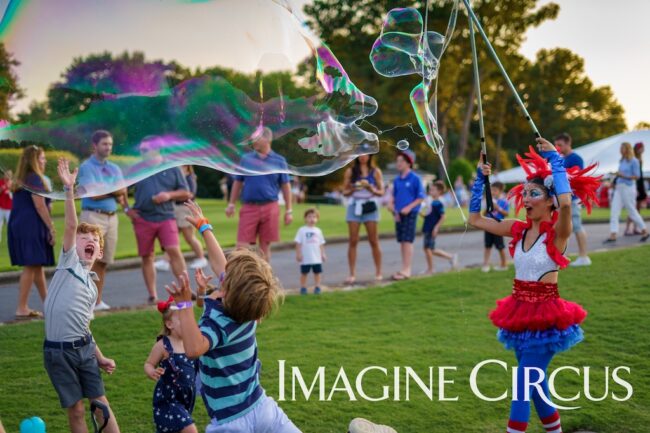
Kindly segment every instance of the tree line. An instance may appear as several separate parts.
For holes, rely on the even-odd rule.
[[[595,86],[586,74],[582,57],[565,48],[541,49],[532,62],[519,53],[527,30],[557,17],[560,7],[552,2],[539,7],[537,0],[474,0],[472,4],[488,36],[542,134],[548,136],[565,131],[572,135],[577,145],[625,131],[624,110],[609,86]],[[407,96],[420,77],[385,78],[375,72],[369,62],[369,51],[380,32],[384,16],[391,8],[409,6],[423,9],[424,1],[366,0],[315,0],[305,7],[308,23],[335,54],[357,87],[380,102],[378,112],[362,125],[363,129],[384,131],[403,124],[417,125]],[[11,116],[11,104],[23,95],[15,69],[19,61],[0,44],[0,118],[24,123],[65,118],[84,111],[102,94],[121,91],[113,88],[110,73],[118,73],[120,68],[158,68],[163,71],[166,86],[172,87],[190,78],[209,74],[222,76],[249,95],[254,95],[262,78],[261,73],[247,75],[219,67],[193,71],[175,62],[150,61],[141,53],[99,53],[76,59],[50,87],[45,101],[33,101],[25,112]],[[446,143],[442,156],[448,164],[465,160],[474,160],[479,148],[475,87],[473,82],[469,30],[462,5],[453,38],[441,61],[438,86],[438,127]],[[505,169],[511,167],[516,154],[532,143],[533,134],[482,41],[477,39],[488,152],[496,168]],[[422,138],[404,126],[380,135],[381,149],[377,159],[382,167],[394,158],[393,144],[404,137],[417,154],[420,168],[430,172],[440,172],[440,160],[429,149]],[[299,80],[287,73],[277,73],[263,80],[281,86],[283,94],[296,98],[317,92],[311,59],[307,59],[300,71],[307,79]],[[444,34],[451,11],[451,1],[431,0],[427,28]],[[331,189],[341,178],[340,170],[324,178],[307,180],[312,192]],[[203,192],[219,195],[217,180],[221,175],[208,170],[199,170]],[[113,130],[118,144],[129,125],[116,123]],[[151,128],[163,125],[153,119]],[[122,121],[128,123],[128,116],[123,116]]]

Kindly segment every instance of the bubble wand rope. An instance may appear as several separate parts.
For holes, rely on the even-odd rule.
[[[487,165],[487,155],[484,122],[484,115],[482,106],[482,102],[480,84],[480,78],[478,64],[478,58],[475,38],[474,23],[468,16],[468,22],[470,30],[470,37],[473,60],[473,67],[474,83],[476,91],[477,104],[477,108],[479,116],[479,121],[480,139],[483,163]],[[490,185],[490,181],[489,176],[485,176],[485,185],[486,209],[488,213],[492,212],[494,208]]]
[[[510,88],[518,104],[523,112],[533,131],[536,138],[541,137],[539,132],[526,107],[520,97],[516,89],[508,75],[493,47],[478,20],[470,5],[469,0],[463,0],[463,2],[471,19],[475,24],[481,36],[484,40],[493,59],[500,70],[506,82]]]

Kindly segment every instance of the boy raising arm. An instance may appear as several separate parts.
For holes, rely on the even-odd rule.
[[[94,341],[89,328],[92,312],[97,296],[97,288],[93,280],[97,276],[90,270],[95,260],[102,257],[103,240],[100,227],[94,225],[83,223],[78,226],[74,199],[74,185],[77,175],[76,168],[71,174],[68,161],[60,158],[58,165],[58,174],[62,181],[66,196],[65,209],[65,227],[62,250],[57,268],[50,284],[50,289],[45,301],[45,323],[44,364],[50,379],[59,397],[61,406],[66,409],[71,433],[87,433],[85,415],[84,398],[101,401],[108,406],[103,383],[99,370],[100,368],[111,374],[115,369],[115,363],[112,359],[104,357]],[[105,432],[110,433],[119,433],[119,428],[112,412]]]

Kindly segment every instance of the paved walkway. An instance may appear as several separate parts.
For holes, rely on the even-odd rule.
[[[135,307],[146,303],[147,296],[140,268],[108,271],[104,297],[105,302],[114,307],[123,308]],[[461,267],[476,267],[482,263],[483,247],[483,232],[475,231],[468,231],[459,233],[441,234],[437,240],[437,246],[447,251],[459,254]],[[323,286],[331,288],[340,288],[348,274],[347,255],[347,243],[338,243],[325,246],[329,260],[324,266]],[[299,281],[299,267],[295,259],[295,253],[292,249],[273,252],[271,263],[276,274],[289,292],[297,292]],[[588,233],[589,251],[595,251],[639,245],[638,237],[620,237],[615,245],[603,245],[602,241],[607,237],[609,230],[608,224],[590,224],[585,226]],[[17,282],[0,284],[0,322],[13,321],[18,292]],[[374,276],[374,268],[368,243],[363,241],[358,249],[357,279],[360,285],[372,283]],[[386,279],[401,266],[400,255],[398,246],[394,239],[382,239],[381,244],[383,255],[383,274]],[[414,275],[425,269],[425,260],[421,251],[422,239],[418,237],[415,244],[416,250],[414,257]],[[159,298],[165,296],[164,286],[174,278],[170,272],[159,272],[157,282]],[[29,304],[32,308],[42,310],[42,304],[34,286],[30,295]],[[450,268],[448,261],[436,259],[436,272],[447,272]],[[573,236],[568,247],[569,254],[575,254],[578,250]],[[497,254],[493,251],[493,263],[497,262]]]

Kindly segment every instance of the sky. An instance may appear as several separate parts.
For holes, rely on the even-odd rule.
[[[629,130],[641,121],[650,122],[650,32],[647,25],[650,14],[650,0],[555,0],[560,6],[560,12],[557,20],[545,22],[539,27],[529,31],[521,53],[532,60],[539,49],[545,48],[562,47],[567,48],[584,58],[586,73],[596,86],[609,85],[624,108]],[[544,0],[539,4],[549,3]]]
[[[190,0],[23,0],[20,13],[14,25],[2,38],[22,63],[19,68],[20,84],[26,91],[27,97],[17,103],[15,109],[24,109],[32,99],[43,100],[47,86],[55,80],[75,55],[87,54],[101,48],[116,52],[136,48],[145,50],[148,58],[175,59],[190,67],[212,65],[216,63],[246,71],[254,70],[261,64],[281,67],[302,58],[310,52],[298,31],[287,31],[287,17],[278,18],[262,7],[263,0],[218,0],[228,12],[220,15],[212,13],[214,2],[197,2],[189,6]],[[566,47],[583,57],[587,74],[597,86],[609,85],[625,110],[629,129],[641,121],[650,121],[648,73],[650,69],[650,33],[647,29],[647,21],[650,14],[650,0],[555,0],[561,8],[558,18],[529,31],[522,53],[531,60],[541,48]],[[291,5],[298,11],[311,0],[292,0]],[[272,56],[260,55],[269,47],[275,47]],[[4,10],[9,0],[0,0],[0,9]]]

